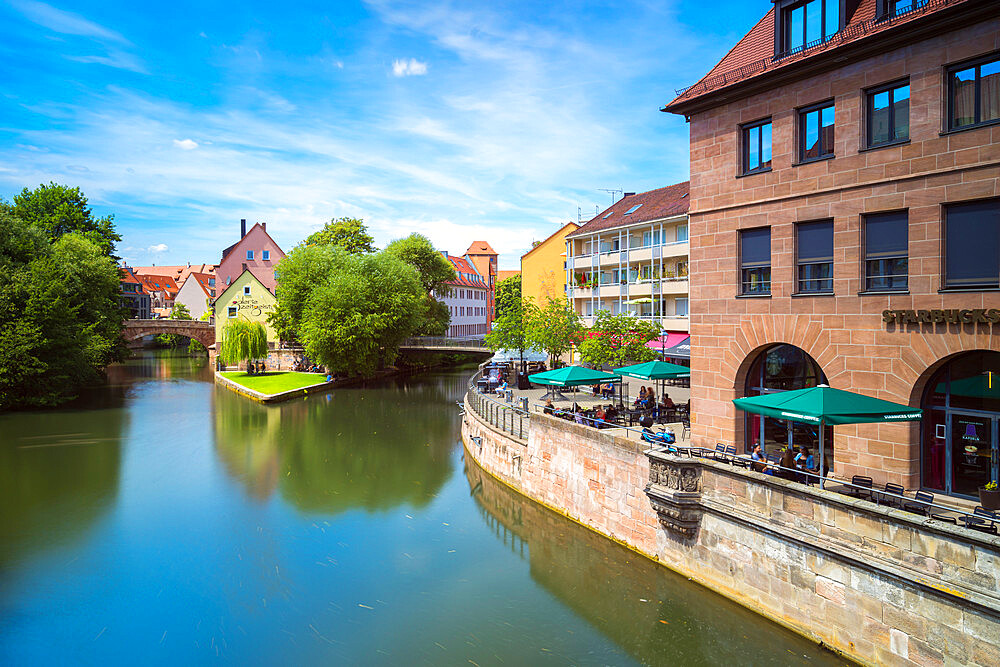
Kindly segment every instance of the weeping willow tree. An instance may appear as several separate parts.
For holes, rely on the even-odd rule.
[[[227,364],[237,364],[242,361],[250,362],[267,357],[268,353],[267,336],[264,326],[259,322],[254,322],[244,319],[237,319],[223,326],[222,339],[219,355],[220,360]]]

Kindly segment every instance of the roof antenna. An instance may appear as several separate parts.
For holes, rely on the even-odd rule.
[[[578,207],[578,225],[581,221],[582,223],[582,209],[579,205]]]
[[[600,191],[606,192],[610,194],[612,199],[612,206],[616,201],[615,194],[622,194],[624,193],[623,189],[607,189],[601,188]]]

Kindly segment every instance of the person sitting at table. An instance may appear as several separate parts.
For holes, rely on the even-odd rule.
[[[594,396],[598,396],[600,392],[600,384],[596,384],[591,387],[591,392]]]
[[[661,407],[666,409],[670,409],[674,407],[674,403],[667,392],[664,392],[663,396],[661,400]]]
[[[613,422],[617,417],[617,411],[613,405],[609,405],[605,412],[605,418],[607,422]]]
[[[554,414],[555,410],[551,399],[546,399],[545,404],[543,410],[544,413],[550,415]]]
[[[799,454],[795,458],[795,462],[798,468],[811,472],[815,472],[816,470],[815,460],[808,447],[804,446],[800,448]]]
[[[759,443],[755,443],[751,455],[752,462],[751,463],[751,469],[757,472],[763,473],[767,471],[766,459],[763,451]]]
[[[606,399],[610,399],[614,397],[614,385],[609,382],[601,386],[601,396]]]
[[[655,393],[651,387],[646,395],[644,402],[644,407],[647,409],[653,409],[656,405],[656,400]]]
[[[637,398],[634,402],[634,407],[638,408],[645,399],[646,393],[646,388],[641,385],[639,394]]]
[[[798,478],[794,471],[795,465],[795,454],[792,448],[788,447],[783,452],[779,463],[780,469],[776,474],[776,476],[789,480],[794,481]]]
[[[506,379],[503,379],[501,383],[496,390],[496,394],[503,398],[508,390],[508,385]]]
[[[598,422],[599,423],[595,424],[599,428],[603,427],[607,417],[606,411],[603,407],[599,405],[595,411],[595,417]]]

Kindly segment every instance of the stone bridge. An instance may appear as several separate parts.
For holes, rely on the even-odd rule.
[[[215,327],[212,323],[196,320],[145,319],[131,319],[125,321],[125,327],[122,335],[127,342],[147,335],[164,334],[176,334],[197,340],[207,348],[215,344]]]

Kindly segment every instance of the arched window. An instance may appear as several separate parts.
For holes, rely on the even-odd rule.
[[[751,396],[814,387],[820,384],[828,384],[827,379],[818,363],[803,350],[789,344],[778,344],[761,351],[751,366],[747,375],[744,396]],[[799,447],[806,446],[817,455],[819,442],[817,426],[746,413],[746,451],[752,451],[754,445],[760,443],[766,453],[778,452],[787,446]],[[833,437],[832,428],[828,427],[824,438],[827,444],[827,467],[832,468],[832,449]]]
[[[1000,455],[998,448],[998,431],[1000,420],[1000,353],[989,351],[973,351],[956,356],[934,374],[925,388],[922,403],[924,411],[921,442],[921,486],[927,489],[963,496],[976,496],[980,486],[997,478]]]

